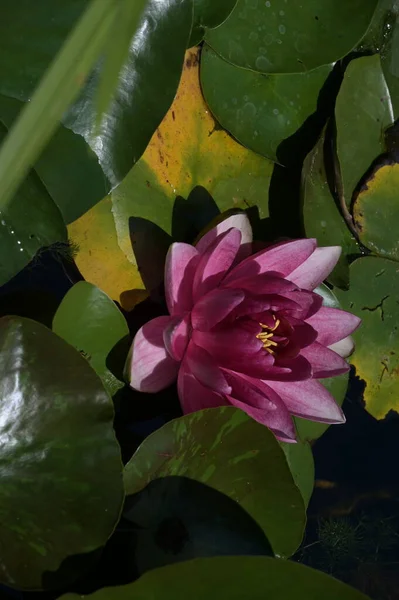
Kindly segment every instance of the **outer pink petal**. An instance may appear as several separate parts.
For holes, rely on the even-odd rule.
[[[197,380],[191,372],[186,369],[184,363],[179,371],[178,382],[178,393],[180,402],[182,409],[185,414],[197,411],[203,409],[227,405],[228,403],[225,398],[225,397],[203,385]]]
[[[165,270],[165,292],[168,309],[171,315],[180,315],[191,310],[193,304],[192,293],[192,285],[197,264],[199,260],[199,253],[193,246],[183,243],[175,243],[170,246],[166,259]]]
[[[354,349],[355,345],[352,336],[348,336],[345,338],[329,346],[329,348],[341,356],[341,357],[346,358],[351,355]]]
[[[277,435],[285,441],[295,441],[295,429],[290,415],[286,407],[278,395],[269,387],[258,382],[258,385],[254,385],[250,378],[244,377],[231,371],[225,370],[224,372],[228,382],[232,387],[232,395],[227,397],[230,403],[246,412],[250,417],[271,429]]]
[[[224,376],[213,358],[202,348],[195,345],[193,341],[190,341],[185,355],[184,364],[185,368],[193,374],[197,380],[205,386],[221,394],[231,394],[231,387],[228,385]]]
[[[289,274],[306,260],[312,254],[316,247],[317,242],[313,239],[303,239],[289,242],[284,242],[274,245],[251,256],[233,269],[225,280],[230,282],[236,279],[258,275],[272,271],[280,272],[284,277]]]
[[[252,228],[246,213],[239,213],[229,217],[220,223],[208,232],[200,239],[196,245],[197,250],[202,254],[206,251],[210,244],[214,242],[217,236],[231,228],[235,228],[241,230],[241,245],[237,257],[240,261],[250,256],[253,237],[252,232]]]
[[[298,382],[264,382],[276,391],[283,401],[290,413],[296,416],[315,421],[323,422],[332,424],[345,423],[345,417],[341,409],[336,403],[333,397],[321,383],[314,379]]]
[[[240,290],[228,289],[220,289],[218,288],[209,292],[196,303],[191,314],[191,320],[193,328],[205,331],[208,331],[221,321],[227,316],[244,300],[245,296],[244,292]]]
[[[321,307],[319,311],[306,321],[318,332],[317,341],[323,345],[328,346],[345,338],[355,330],[361,324],[361,319],[353,314],[340,309],[325,307]]]
[[[241,241],[241,232],[237,229],[231,229],[221,234],[207,249],[200,259],[195,274],[193,284],[193,296],[195,303],[205,294],[218,286],[227,273],[236,257]]]
[[[162,316],[154,319],[145,324],[136,334],[130,350],[125,369],[125,373],[132,388],[142,392],[157,392],[169,386],[176,379],[179,366],[178,362],[171,358],[164,345],[163,337],[164,331],[171,323],[171,317]]]
[[[188,343],[191,330],[190,319],[190,314],[188,313],[183,318],[177,317],[172,318],[170,324],[164,329],[163,338],[165,346],[169,354],[177,361],[181,361],[183,357]]]
[[[300,350],[302,355],[308,360],[312,367],[314,378],[322,378],[331,377],[345,373],[350,369],[349,364],[337,353],[319,343],[316,342]]]
[[[312,290],[322,283],[331,272],[337,263],[342,251],[341,247],[337,246],[316,248],[309,258],[286,277],[303,289]]]

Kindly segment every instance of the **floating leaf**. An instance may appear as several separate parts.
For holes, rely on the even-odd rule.
[[[399,163],[392,157],[384,157],[368,176],[358,194],[354,199],[353,210],[353,217],[360,239],[364,245],[377,254],[399,261],[399,238],[398,234],[399,218],[399,204],[398,200],[399,178]],[[386,226],[388,219],[390,226]]]
[[[53,201],[35,173],[31,172],[25,180],[10,203],[0,211],[0,251],[2,258],[0,265],[0,285],[4,284],[27,265],[41,248],[60,242],[67,242],[67,231],[59,209]],[[0,123],[0,139],[6,135],[6,131]]]
[[[59,208],[66,225],[78,218],[107,194],[107,185],[96,155],[87,145],[82,137],[75,134],[70,130],[60,125],[35,164],[35,170],[50,195]],[[10,97],[0,95],[0,119],[9,130],[25,103]]]
[[[284,452],[292,475],[297,486],[301,492],[306,507],[310,500],[313,491],[314,483],[314,464],[312,451],[309,444],[306,442],[299,441],[295,444],[287,443],[281,443],[281,446]]]
[[[237,144],[226,132],[221,130],[210,115],[201,93],[198,70],[199,49],[187,50],[181,83],[173,105],[153,137],[144,155],[120,186],[112,194],[113,209],[120,246],[128,258],[134,263],[135,259],[132,248],[132,238],[129,222],[129,218],[147,219],[169,234],[188,218],[183,210],[179,215],[177,198],[182,200],[188,197],[192,189],[201,186],[211,195],[221,212],[231,208],[245,208],[257,205],[261,217],[268,217],[268,190],[273,164]]]
[[[365,595],[338,580],[323,573],[292,561],[287,561],[264,557],[238,557],[227,557],[203,558],[172,565],[151,571],[135,582],[123,586],[104,588],[88,596],[69,594],[62,596],[60,600],[126,600],[134,598],[142,600],[186,600],[189,596],[190,600],[216,600],[222,596],[229,599],[264,600],[268,598],[275,600],[285,600],[289,597],[313,600],[368,600]]]
[[[112,298],[119,301],[126,310],[132,309],[137,302],[145,297],[144,286],[136,267],[129,261],[119,247],[112,212],[112,205],[110,197],[106,197],[89,211],[68,226],[68,232],[73,244],[77,246],[77,253],[75,261],[84,278],[91,283],[96,285]]]
[[[378,0],[308,0],[302,4],[280,0],[239,0],[229,18],[217,30],[207,32],[206,41],[224,59],[239,66],[267,73],[293,73],[311,69],[334,62],[346,55],[358,42],[366,31]]]
[[[78,352],[44,326],[28,319],[4,316],[0,321],[0,360],[1,382],[0,396],[1,484],[0,492],[1,538],[0,580],[10,586],[27,589],[42,588],[44,574],[58,569],[62,561],[70,555],[88,553],[104,544],[116,524],[123,499],[120,452],[112,429],[113,411],[112,404],[98,377]]]
[[[364,400],[368,411],[376,418],[380,419],[384,417],[392,410],[399,411],[399,338],[398,334],[399,320],[399,279],[398,264],[387,259],[372,257],[362,257],[350,265],[350,276],[351,286],[348,292],[338,292],[338,297],[343,307],[362,318],[362,325],[353,335],[356,345],[355,352],[351,359],[356,369],[356,374],[365,381]]]
[[[128,495],[138,492],[153,480],[160,477],[177,476],[189,477],[207,485],[228,496],[240,504],[264,531],[275,553],[282,556],[289,556],[296,550],[302,538],[305,516],[303,500],[290,472],[283,451],[273,435],[268,429],[252,420],[240,410],[229,407],[203,410],[171,421],[146,439],[126,466],[125,471],[125,488]]]
[[[53,324],[53,331],[72,345],[85,357],[102,380],[105,387],[111,396],[124,385],[111,371],[107,365],[107,361],[112,350],[125,339],[129,337],[129,331],[126,321],[121,312],[110,298],[97,287],[87,282],[83,281],[74,285],[64,297],[54,317]],[[126,356],[121,358],[121,365],[125,362]]]
[[[218,27],[228,16],[236,4],[237,0],[219,0],[215,2],[212,0],[194,0],[194,18],[193,27],[189,43],[189,47],[199,44],[203,38],[207,29]]]
[[[191,31],[193,14],[193,0],[171,0],[166,3],[155,0],[136,0],[133,4],[128,2],[131,13],[129,22],[131,39],[128,58],[123,64],[113,98],[102,121],[100,131],[97,130],[97,96],[103,62],[98,63],[86,82],[87,71],[99,56],[111,34],[113,47],[126,41],[126,36],[116,37],[112,28],[120,2],[95,0],[89,5],[90,15],[80,27],[78,37],[67,37],[89,4],[84,0],[74,0],[60,7],[50,0],[42,0],[32,13],[30,0],[16,0],[7,6],[7,14],[0,22],[0,93],[25,102],[30,101],[35,88],[64,41],[68,38],[69,47],[63,46],[63,61],[55,63],[51,75],[42,86],[40,101],[41,114],[33,112],[33,100],[29,106],[30,121],[25,116],[25,126],[18,129],[18,137],[13,136],[13,147],[17,149],[16,142],[24,149],[23,158],[27,153],[23,137],[26,126],[34,127],[39,118],[46,131],[42,128],[29,138],[30,164],[36,160],[38,148],[42,148],[54,129],[57,116],[53,97],[51,111],[42,110],[57,87],[57,108],[60,118],[80,88],[80,96],[64,116],[63,124],[77,134],[83,137],[95,153],[102,168],[101,177],[97,184],[114,185],[120,182],[144,151],[154,131],[169,108],[177,89],[185,51]],[[73,62],[73,68],[67,68],[67,59]],[[16,173],[10,171],[9,178],[16,179]],[[9,160],[14,160],[13,155],[9,154]]]
[[[335,114],[337,131],[336,146],[341,178],[340,191],[343,200],[349,208],[351,204],[353,192],[364,174],[370,167],[373,161],[385,150],[384,137],[384,131],[393,121],[393,116],[390,96],[382,70],[379,55],[358,58],[351,61],[346,70],[336,102]]]
[[[333,65],[326,65],[309,72],[289,74],[274,74],[268,75],[236,66],[222,59],[212,48],[204,46],[201,63],[201,81],[205,99],[217,121],[245,146],[273,160],[277,159],[277,148],[282,141],[295,133],[316,109],[319,92],[331,70]]]
[[[314,148],[305,159],[302,172],[302,187],[303,217],[306,236],[317,239],[320,246],[338,245],[342,247],[342,254],[337,265],[328,278],[332,284],[344,289],[349,288],[349,264],[347,258],[350,254],[359,253],[359,249],[354,237],[346,224],[338,206],[332,194],[328,180],[325,163],[326,159],[325,151],[326,151],[325,129]]]

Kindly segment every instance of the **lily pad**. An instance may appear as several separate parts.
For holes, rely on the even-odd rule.
[[[268,598],[275,600],[285,600],[290,597],[311,600],[338,600],[367,600],[367,596],[336,579],[324,573],[292,561],[286,561],[265,557],[247,557],[237,556],[198,559],[153,570],[143,576],[135,582],[123,586],[104,588],[88,596],[69,594],[62,596],[60,600],[128,600],[135,598],[142,600],[185,600],[189,597],[193,600],[216,600],[222,596],[234,600],[264,600]]]
[[[342,306],[362,318],[362,325],[353,335],[356,344],[356,348],[351,360],[356,369],[356,375],[365,381],[364,399],[367,410],[377,419],[383,418],[392,410],[399,412],[399,338],[398,334],[399,320],[399,276],[397,263],[387,259],[369,256],[358,259],[350,267],[351,286],[349,291],[337,293]]]
[[[399,203],[398,199],[399,179],[399,165],[395,158],[389,156],[383,158],[368,176],[353,203],[353,217],[360,239],[364,245],[375,253],[383,257],[399,260],[399,238],[398,234],[399,222]],[[390,224],[387,228],[387,218]]]
[[[337,132],[336,137],[336,146],[341,179],[340,184],[340,194],[347,207],[350,207],[354,190],[367,170],[378,156],[385,151],[384,134],[385,130],[393,121],[392,107],[389,92],[382,69],[379,55],[358,58],[350,62],[345,72],[344,78],[336,102],[335,115]]]
[[[240,410],[228,407],[200,411],[169,422],[145,440],[125,468],[125,488],[128,495],[138,492],[153,480],[161,477],[180,476],[191,478],[219,491],[235,501],[255,520],[265,533],[276,555],[289,556],[296,550],[302,538],[305,519],[305,510],[300,491],[295,484],[282,449],[272,433],[268,429],[252,420]]]
[[[267,73],[291,73],[304,71],[337,61],[353,49],[365,32],[373,15],[378,0],[310,0],[300,3],[283,0],[239,0],[229,18],[216,30],[207,32],[206,42],[227,61],[239,66]]]
[[[10,203],[0,213],[0,251],[2,258],[0,265],[0,285],[3,285],[27,265],[41,248],[58,243],[67,243],[67,231],[61,213],[35,172],[32,171],[25,180]],[[0,139],[4,139],[7,132],[0,122]]]
[[[68,226],[68,234],[77,251],[75,261],[83,277],[89,282],[97,286],[113,299],[118,301],[124,309],[131,310],[137,302],[145,298],[146,294],[141,276],[136,268],[126,257],[118,245],[115,223],[112,213],[112,205],[110,197],[106,197],[90,210]]]
[[[152,569],[169,564],[207,556],[262,555],[273,556],[273,552],[265,534],[253,518],[233,499],[198,481],[184,477],[168,476],[156,479],[137,494],[127,499],[123,516],[124,520],[131,522],[135,530],[134,544],[130,545],[127,560],[136,567],[139,574]]]
[[[53,324],[53,331],[72,345],[86,358],[103,382],[104,386],[112,396],[125,384],[116,377],[106,364],[110,360],[110,354],[117,346],[122,344],[121,350],[125,349],[126,353],[121,358],[121,365],[125,362],[128,350],[126,343],[129,333],[127,323],[121,312],[110,298],[97,287],[87,282],[83,281],[74,285],[64,297],[54,317]]]
[[[99,378],[76,350],[44,326],[28,319],[16,317],[3,317],[0,321],[0,359],[1,381],[0,398],[1,480],[0,497],[1,533],[0,580],[9,586],[26,589],[42,588],[44,574],[58,569],[62,561],[70,555],[87,553],[103,545],[111,533],[118,519],[123,499],[122,468],[119,448],[112,428],[113,414],[112,403]]]
[[[35,165],[35,170],[47,191],[60,210],[66,224],[70,223],[86,212],[107,193],[107,185],[96,155],[87,145],[82,137],[61,125],[56,132],[42,153]],[[0,119],[9,130],[25,103],[10,97],[0,95]]]
[[[312,451],[309,444],[306,442],[299,441],[295,444],[285,443],[281,442],[281,446],[284,452],[292,475],[296,484],[300,490],[306,507],[307,507],[313,491],[314,483],[314,464]]]
[[[331,191],[326,172],[326,127],[316,145],[305,159],[302,172],[302,189],[303,217],[306,236],[317,239],[320,246],[338,245],[342,247],[342,253],[337,265],[328,277],[328,281],[342,289],[347,289],[349,285],[349,270],[348,255],[359,253],[359,248],[353,235],[347,226],[335,199]]]
[[[119,183],[144,151],[153,133],[171,104],[179,82],[185,51],[191,32],[193,13],[193,0],[172,0],[166,3],[160,3],[156,0],[141,1],[133,3],[132,23],[138,25],[129,47],[129,54],[122,67],[114,96],[102,121],[100,131],[97,130],[97,94],[101,71],[101,64],[97,65],[78,99],[63,118],[63,124],[77,134],[82,136],[95,153],[102,168],[101,179],[106,178],[111,185]],[[59,7],[50,0],[42,0],[32,13],[30,0],[17,0],[8,3],[6,13],[0,24],[0,93],[25,102],[29,101],[38,82],[87,6],[87,0],[72,0]],[[118,38],[113,38],[113,47],[117,44]],[[125,43],[125,37],[119,41]]]
[[[291,74],[272,74],[268,75],[233,65],[222,58],[209,46],[205,46],[202,53],[201,66],[201,83],[205,99],[215,119],[239,141],[252,150],[272,160],[277,160],[277,148],[282,141],[296,132],[316,109],[319,92],[332,69],[332,64],[322,66],[311,71]]]
[[[216,2],[213,0],[194,0],[194,22],[188,47],[194,46],[200,43],[208,29],[217,27],[228,17],[238,0],[219,0]]]
[[[126,178],[112,193],[113,210],[120,247],[131,262],[136,263],[132,247],[132,237],[128,219],[135,218],[146,219],[170,235],[175,227],[174,220],[185,220],[185,215],[177,216],[178,199],[183,205],[193,188],[202,187],[211,196],[221,212],[231,208],[245,209],[251,206],[258,207],[261,219],[268,216],[268,190],[273,167],[272,163],[244,148],[218,127],[208,110],[202,95],[199,80],[199,49],[187,50],[181,83],[173,105],[154,135],[143,156]]]

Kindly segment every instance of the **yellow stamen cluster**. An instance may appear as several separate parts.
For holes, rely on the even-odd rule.
[[[280,324],[280,320],[273,316],[275,323],[272,328],[269,326],[262,323],[259,323],[262,328],[262,332],[256,335],[256,338],[260,340],[263,345],[263,349],[267,350],[270,354],[274,354],[274,350],[273,347],[277,347],[278,343],[272,340],[274,333]]]

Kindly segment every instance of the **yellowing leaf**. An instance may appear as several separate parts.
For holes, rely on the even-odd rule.
[[[134,262],[128,219],[138,217],[151,221],[169,234],[184,221],[186,215],[178,208],[196,186],[202,186],[213,198],[220,212],[233,208],[245,209],[257,205],[261,219],[268,216],[268,191],[273,167],[273,163],[245,148],[219,127],[211,115],[203,98],[199,81],[199,66],[200,50],[195,48],[187,51],[181,81],[174,103],[152,138],[145,153],[122,183],[112,193],[113,210],[119,243],[127,257]],[[179,196],[179,203],[174,203]]]
[[[79,247],[75,260],[80,272],[87,281],[99,287],[112,298],[119,301],[123,308],[130,310],[136,303],[144,298],[146,294],[141,278],[136,267],[128,261],[118,244],[112,212],[112,206],[110,197],[106,197],[82,216],[68,226],[68,231],[71,241]]]

